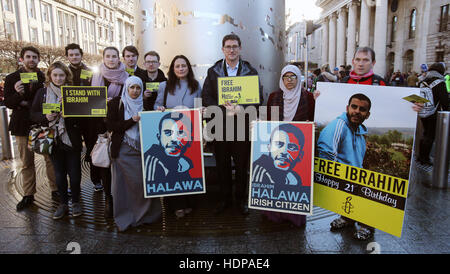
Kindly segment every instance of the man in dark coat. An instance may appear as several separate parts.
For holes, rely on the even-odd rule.
[[[33,123],[30,117],[30,110],[37,91],[44,86],[45,79],[45,75],[39,70],[38,65],[40,61],[40,54],[38,49],[32,46],[21,49],[19,61],[23,64],[18,70],[8,75],[5,80],[4,93],[5,98],[4,100],[5,106],[12,110],[12,113],[9,125],[9,129],[15,137],[18,148],[20,158],[22,162],[23,189],[24,193],[23,199],[17,205],[17,210],[21,210],[29,206],[33,203],[36,190],[36,179],[34,157],[34,153],[28,149],[28,138],[30,127]],[[49,156],[45,155],[46,168],[47,174],[52,192],[52,198],[56,198],[58,195],[53,167]]]
[[[249,128],[250,117],[246,114],[244,123],[240,123],[239,119],[243,119],[241,115],[249,105],[239,105],[228,103],[220,106],[223,115],[222,133],[213,143],[215,154],[216,165],[221,194],[219,203],[215,211],[216,215],[222,212],[227,208],[230,207],[232,202],[232,174],[231,159],[232,157],[235,165],[236,201],[242,214],[248,214],[247,198],[248,184],[248,177],[247,172],[249,163],[250,145],[248,128]],[[218,77],[224,77],[239,76],[258,75],[257,71],[246,61],[240,59],[241,42],[240,38],[234,34],[229,34],[224,37],[222,41],[222,49],[225,58],[218,61],[208,70],[202,91],[202,99],[204,107],[213,106],[218,106]],[[232,141],[226,140],[227,135],[225,125],[227,124],[226,120],[231,118],[234,129],[234,138]],[[262,87],[259,88],[260,103],[252,106],[257,107],[263,103]],[[244,124],[246,128],[238,127],[238,124]],[[241,137],[245,134],[245,138],[237,138]],[[241,134],[244,129],[245,133]]]

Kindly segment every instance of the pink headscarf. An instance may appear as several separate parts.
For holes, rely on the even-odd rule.
[[[111,83],[107,90],[108,98],[113,98],[119,96],[121,90],[121,86],[123,86],[129,75],[125,70],[125,65],[121,62],[119,62],[119,66],[115,69],[111,69],[107,67],[102,63],[100,66],[100,72],[94,75],[92,79],[92,86],[105,86],[104,80],[103,78],[107,79]]]

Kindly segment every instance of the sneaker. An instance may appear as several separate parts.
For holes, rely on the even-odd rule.
[[[70,198],[72,195],[71,190],[69,187],[67,190],[67,194]]]
[[[81,215],[82,215],[82,208],[80,203],[73,203],[72,206],[72,215],[73,217],[77,217]]]
[[[63,218],[68,212],[68,205],[64,204],[60,204],[56,210],[53,216],[53,219],[56,220]]]
[[[33,204],[34,198],[34,196],[32,195],[27,195],[29,196],[24,196],[22,200],[18,203],[16,207],[17,211],[23,210],[24,209],[28,207]]]
[[[104,188],[102,184],[101,183],[98,183],[94,184],[94,191],[96,192],[103,191]]]

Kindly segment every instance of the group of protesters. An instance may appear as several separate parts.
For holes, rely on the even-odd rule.
[[[218,103],[217,78],[224,77],[258,75],[257,70],[248,62],[241,58],[241,40],[235,33],[223,36],[222,45],[223,58],[217,61],[208,71],[203,86],[197,81],[189,59],[183,55],[176,55],[171,61],[167,76],[159,69],[161,62],[159,54],[153,50],[144,54],[144,70],[137,65],[139,53],[135,46],[127,46],[120,52],[116,47],[108,47],[103,50],[103,61],[99,66],[98,72],[93,72],[82,62],[83,51],[78,44],[68,44],[64,50],[68,64],[58,61],[50,65],[45,74],[37,68],[40,58],[39,50],[33,47],[24,47],[20,53],[21,68],[6,77],[4,91],[4,104],[12,110],[9,129],[15,137],[22,165],[23,187],[23,198],[17,205],[17,210],[22,210],[32,205],[36,191],[36,175],[33,151],[28,149],[28,137],[31,126],[36,124],[55,128],[57,140],[53,153],[44,156],[52,198],[60,203],[53,215],[54,220],[60,219],[69,214],[69,196],[71,196],[71,210],[73,218],[82,215],[83,211],[80,201],[81,167],[81,154],[85,146],[85,161],[89,162],[91,180],[95,191],[103,191],[105,199],[105,217],[114,219],[120,231],[146,223],[156,222],[161,219],[162,209],[159,198],[145,199],[143,194],[140,136],[138,123],[140,111],[220,106],[225,118],[233,117],[236,133],[237,121],[248,106],[227,102],[223,106]],[[221,214],[234,204],[242,214],[248,214],[248,175],[250,155],[250,139],[247,133],[244,140],[212,140],[216,162],[216,170],[220,193],[214,213]],[[271,108],[278,108],[279,118],[268,117],[269,120],[292,121],[314,121],[315,99],[321,92],[302,85],[300,68],[293,65],[286,65],[281,72],[278,89],[270,94],[267,101],[268,113],[272,113]],[[64,117],[61,112],[42,114],[42,103],[61,103],[61,86],[107,86],[107,118]],[[356,50],[351,66],[342,66],[332,73],[327,65],[323,66],[314,82],[325,81],[373,85],[388,85],[383,78],[373,73],[375,54],[371,48],[363,47]],[[111,167],[105,168],[93,166],[90,156],[99,135],[111,131]],[[185,195],[166,200],[170,211],[180,219],[192,212],[194,205]],[[286,219],[299,226],[306,224],[306,216],[283,213],[263,212],[271,221],[280,222]],[[373,236],[374,229],[363,224],[355,234],[356,239],[367,240]],[[341,229],[354,223],[341,216],[331,224],[331,229]],[[21,80],[20,73],[37,73],[38,80],[26,84]],[[148,82],[160,82],[157,92],[145,88]],[[232,171],[231,159],[234,163],[235,180],[232,180]],[[245,127],[249,129],[251,121],[246,116]],[[260,102],[257,107],[263,104],[263,95],[260,87]],[[448,101],[442,100],[442,105],[448,109]],[[203,105],[197,104],[199,97]],[[235,191],[233,196],[233,181],[235,185]]]

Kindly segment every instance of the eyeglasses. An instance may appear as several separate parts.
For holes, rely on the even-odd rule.
[[[224,46],[224,49],[228,51],[230,51],[232,48],[232,50],[236,50],[240,48],[240,46],[235,45],[231,46],[227,45],[228,46]]]
[[[289,80],[293,81],[297,79],[297,76],[296,75],[293,75],[289,76],[284,76],[282,77],[284,81],[285,80]]]
[[[158,61],[145,61],[145,64],[157,64],[160,62]]]

